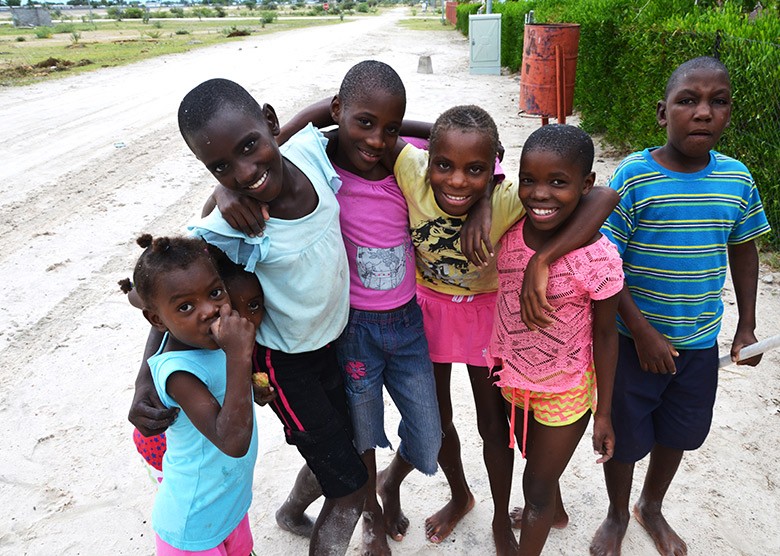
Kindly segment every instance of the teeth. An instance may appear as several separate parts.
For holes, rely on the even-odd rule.
[[[265,181],[268,175],[269,171],[268,168],[254,185],[248,187],[248,189],[252,190],[256,189],[262,185]]]
[[[532,212],[537,215],[542,216],[546,216],[552,214],[557,211],[555,210],[557,209],[549,209],[531,208]]]
[[[445,197],[454,201],[462,201],[467,199],[469,197],[465,196],[455,196],[447,194],[444,194]]]

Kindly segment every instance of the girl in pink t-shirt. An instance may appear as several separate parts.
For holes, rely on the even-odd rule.
[[[611,401],[617,354],[616,310],[623,281],[622,264],[614,245],[598,233],[586,244],[550,264],[547,297],[553,309],[551,327],[532,332],[522,321],[519,299],[525,269],[530,258],[571,216],[582,198],[593,186],[596,175],[592,172],[593,142],[583,130],[567,125],[549,125],[536,130],[524,144],[519,173],[519,196],[527,215],[504,235],[497,263],[500,281],[494,324],[487,355],[488,365],[502,365],[497,383],[508,403],[511,427],[510,447],[516,436],[527,459],[523,480],[525,505],[519,542],[520,555],[540,555],[556,513],[556,506],[561,507],[558,481],[586,428],[590,411],[594,414],[593,446],[602,463],[611,458],[614,447],[614,434],[611,423]],[[515,407],[523,409],[523,426],[515,426]]]

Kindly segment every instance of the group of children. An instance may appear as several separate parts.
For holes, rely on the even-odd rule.
[[[500,149],[497,127],[485,109],[462,105],[443,112],[432,126],[404,120],[406,93],[398,74],[383,62],[363,61],[348,71],[336,96],[304,110],[282,128],[271,105],[260,105],[239,84],[212,79],[190,91],[179,107],[179,128],[189,148],[220,183],[188,238],[138,238],[144,250],[131,281],[122,282],[152,326],[129,418],[145,437],[167,432],[162,479],[152,518],[159,554],[248,555],[253,545],[247,517],[257,445],[252,402],[269,404],[282,423],[287,440],[306,460],[276,518],[281,528],[309,537],[311,555],[344,554],[359,517],[363,515],[362,555],[390,555],[387,537],[402,540],[410,523],[401,509],[400,485],[413,468],[431,476],[440,466],[450,484],[451,500],[425,520],[426,537],[434,543],[443,541],[475,503],[464,474],[450,394],[451,363],[467,364],[494,507],[492,526],[496,554],[540,555],[551,527],[568,523],[558,482],[593,413],[593,446],[603,464],[611,508],[591,544],[592,555],[618,554],[628,521],[633,463],[651,453],[645,486],[633,512],[664,554],[685,554],[685,545],[664,520],[660,506],[684,451],[698,448],[709,430],[717,380],[717,336],[723,309],[720,297],[729,257],[740,311],[731,357],[754,341],[757,256],[754,240],[769,229],[754,182],[744,165],[712,150],[730,120],[731,96],[727,69],[714,58],[695,58],[675,69],[658,108],[658,123],[667,129],[666,145],[631,155],[618,167],[607,188],[594,188],[593,144],[587,133],[568,125],[549,125],[534,131],[523,146],[518,182],[505,181],[495,161]],[[375,448],[391,446],[384,428],[384,389],[400,411],[399,445],[388,468],[377,471]],[[515,438],[526,460],[523,478],[524,508],[509,513]],[[304,512],[321,495],[326,499],[315,521]],[[339,126],[324,135],[311,124]],[[415,140],[400,135],[427,137],[427,151]]]

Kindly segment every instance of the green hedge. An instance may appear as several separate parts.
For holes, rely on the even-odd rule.
[[[756,0],[609,0],[534,0],[527,2],[493,3],[493,12],[502,14],[502,64],[515,72],[522,61],[523,24],[526,11],[533,9],[536,23],[577,23],[581,25],[574,104],[580,114],[582,127],[592,133],[601,133],[608,142],[629,151],[665,143],[665,134],[655,120],[655,109],[672,69],[689,58],[701,55],[717,55],[731,72],[734,107],[731,124],[716,148],[744,162],[750,169],[758,185],[773,231],[770,243],[780,249],[780,90],[780,0],[763,0],[764,8],[760,14],[750,14]],[[467,33],[468,14],[475,12],[479,5],[461,4],[457,8],[458,28]]]

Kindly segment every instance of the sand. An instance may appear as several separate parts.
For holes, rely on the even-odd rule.
[[[156,490],[133,447],[127,414],[148,325],[117,288],[116,281],[129,275],[140,251],[132,241],[141,232],[177,234],[196,213],[213,186],[213,180],[187,150],[176,128],[175,111],[182,96],[197,83],[216,76],[234,79],[275,107],[282,121],[310,102],[333,94],[347,69],[361,59],[374,58],[388,62],[401,74],[409,93],[407,117],[431,120],[450,105],[475,102],[487,108],[497,121],[506,153],[507,175],[516,175],[520,146],[540,120],[518,116],[518,76],[469,76],[467,39],[455,31],[425,33],[402,30],[394,24],[407,11],[403,7],[388,14],[332,27],[290,31],[29,86],[0,90],[1,154],[0,282],[5,293],[0,323],[0,554],[39,555],[153,554],[153,535],[149,519]],[[666,501],[666,514],[695,555],[774,554],[780,549],[778,479],[780,444],[780,381],[778,352],[767,354],[759,367],[723,370],[712,433],[702,449],[686,456]],[[442,473],[430,478],[414,472],[402,488],[403,507],[412,524],[405,540],[391,544],[396,555],[428,554],[479,555],[492,553],[490,497],[465,369],[454,372],[455,420],[460,430],[467,475],[478,502],[441,546],[429,544],[423,534],[423,520],[445,502],[447,491]],[[273,518],[303,460],[285,443],[277,420],[268,408],[257,410],[261,435],[251,520],[258,555],[306,555],[308,542],[278,529]],[[572,519],[568,528],[551,532],[544,554],[585,554],[591,537],[607,510],[602,472],[584,439],[562,479],[563,495]],[[780,276],[763,270],[759,290],[757,337],[761,339],[777,333]],[[624,555],[654,554],[654,545],[633,519],[624,544]],[[725,293],[726,315],[720,346],[726,352],[736,321],[736,306],[730,285]],[[605,155],[608,146],[597,154],[598,183],[602,185],[619,159]],[[431,55],[434,74],[416,74],[420,55]],[[512,500],[519,504],[522,464],[518,455]],[[387,429],[396,443],[397,413],[388,405]],[[380,467],[390,461],[391,450],[379,450]],[[358,554],[360,536],[356,533],[348,554]]]

